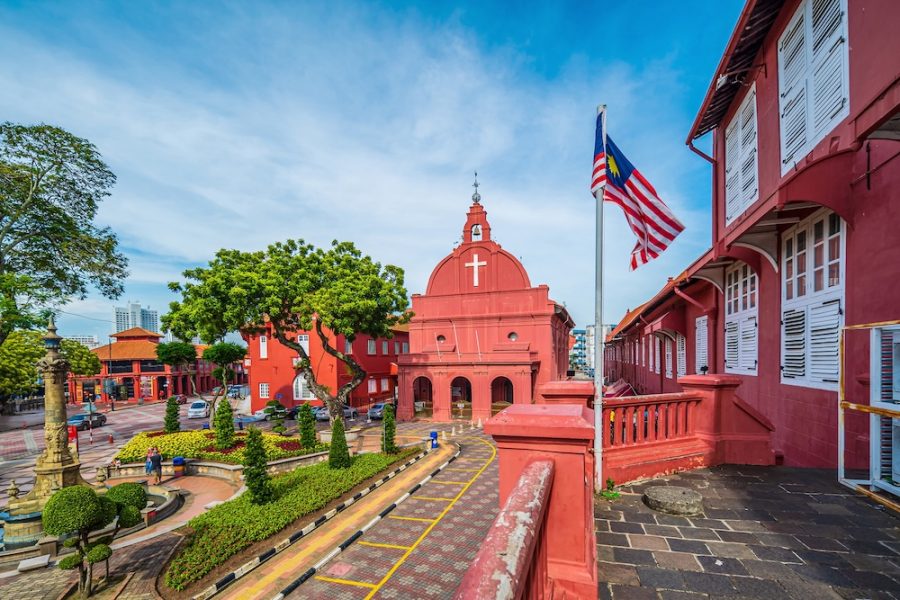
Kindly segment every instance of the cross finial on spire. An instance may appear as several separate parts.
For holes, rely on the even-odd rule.
[[[481,197],[478,191],[479,185],[477,178],[477,171],[474,171],[475,179],[473,185],[475,191],[472,196],[472,199],[475,204],[480,204]]]

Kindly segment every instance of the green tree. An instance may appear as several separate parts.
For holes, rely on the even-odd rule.
[[[57,127],[46,125],[27,126],[5,122],[0,125],[0,346],[14,329],[37,327],[46,321],[46,307],[65,303],[73,297],[84,298],[90,286],[97,288],[104,297],[115,298],[121,295],[128,261],[118,250],[118,239],[110,228],[95,226],[94,221],[101,203],[109,194],[115,179],[94,145]]]
[[[234,371],[230,368],[234,363],[244,358],[246,354],[246,348],[240,345],[228,342],[220,342],[212,345],[205,349],[203,353],[203,359],[216,365],[212,373],[213,377],[221,382],[220,391],[213,397],[212,404],[212,409],[216,409],[217,401],[220,394],[222,398],[227,398],[227,393],[228,383],[234,375]]]
[[[387,453],[395,453],[398,449],[395,440],[396,427],[393,406],[389,404],[385,404],[383,412],[383,421],[382,452]]]
[[[282,434],[286,433],[286,429],[284,426],[284,419],[282,415],[284,415],[286,410],[284,406],[277,400],[272,400],[268,402],[265,410],[270,415],[273,422],[272,432]]]
[[[222,450],[229,448],[234,444],[234,430],[233,413],[231,405],[227,398],[225,401],[218,403],[214,413],[215,445],[217,449]]]
[[[343,418],[338,418],[333,421],[332,426],[332,437],[329,449],[329,467],[333,469],[340,469],[349,467],[351,462],[343,425]]]
[[[0,398],[21,394],[30,394],[36,390],[39,376],[37,362],[46,352],[42,341],[43,332],[28,330],[18,330],[11,333],[0,347]],[[69,362],[71,372],[77,375],[92,376],[101,371],[100,359],[81,343],[71,340],[63,340],[61,344],[61,355]]]
[[[179,407],[175,396],[170,396],[167,401],[164,422],[164,431],[167,433],[174,433],[180,431],[179,411]]]
[[[311,407],[307,404],[302,404],[298,411],[298,417],[301,441],[302,446],[308,449],[313,448],[316,444],[316,440],[315,417]]]
[[[250,427],[248,432],[243,463],[243,471],[244,481],[250,495],[251,502],[255,504],[263,504],[269,502],[275,497],[267,469],[267,459],[261,432],[257,427]]]
[[[193,391],[193,395],[197,394],[194,370],[189,368],[196,364],[197,356],[197,348],[192,344],[188,342],[178,341],[159,343],[156,348],[157,358],[160,363],[171,366],[175,370],[183,371],[188,370],[190,383]]]
[[[352,342],[359,333],[382,339],[392,336],[392,326],[409,321],[407,293],[404,286],[402,269],[392,265],[383,265],[364,255],[350,242],[333,242],[329,249],[320,249],[301,240],[290,240],[271,245],[264,251],[220,250],[208,266],[184,271],[185,283],[170,283],[171,290],[181,293],[182,301],[171,303],[169,312],[163,319],[164,328],[183,338],[198,335],[205,341],[220,339],[229,331],[239,331],[248,336],[270,330],[277,342],[297,352],[299,357],[295,369],[304,376],[313,394],[327,405],[332,421],[339,419],[351,392],[366,378],[366,372],[338,341],[342,338]],[[319,383],[309,357],[296,335],[306,330],[318,336],[325,352],[345,364],[351,378],[336,390]]]
[[[93,565],[108,560],[112,553],[110,543],[121,527],[133,527],[141,521],[141,511],[146,503],[146,495],[142,502],[130,488],[121,493],[112,491],[121,486],[112,487],[106,496],[98,496],[92,488],[85,486],[71,486],[59,490],[52,495],[45,506],[42,515],[43,530],[50,535],[72,535],[63,544],[75,550],[58,562],[59,569],[79,569],[79,593],[85,597],[90,596],[92,589]],[[88,538],[93,532],[104,528],[118,518],[116,526],[110,535],[92,541]],[[127,486],[136,484],[120,484]]]

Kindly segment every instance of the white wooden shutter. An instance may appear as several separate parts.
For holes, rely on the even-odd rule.
[[[809,344],[810,348],[809,357],[809,364],[810,378],[819,381],[834,383],[838,383],[839,361],[839,340],[841,324],[841,316],[840,301],[836,299],[810,306],[809,311]]]
[[[650,338],[648,341],[648,363],[649,371],[653,372],[655,370],[654,363],[654,347],[653,336],[650,336]]]
[[[740,354],[739,365],[742,370],[756,372],[758,361],[758,330],[757,319],[754,315],[741,320],[740,325]]]
[[[740,349],[740,339],[739,324],[736,320],[725,323],[725,365],[726,369],[735,369],[739,367]]]
[[[262,360],[267,358],[267,335],[260,335],[258,339],[259,345],[259,356]]]
[[[806,20],[804,7],[801,6],[781,37],[778,48],[780,108],[781,151],[783,168],[800,159],[799,152],[805,147],[808,135],[807,128],[808,102],[806,84],[806,78],[809,68],[806,39]]]
[[[695,372],[701,375],[703,367],[708,367],[708,348],[707,343],[708,337],[707,316],[702,316],[695,319]]]
[[[739,115],[740,129],[740,144],[741,170],[740,209],[741,213],[758,198],[757,179],[757,123],[755,86],[747,95]]]
[[[846,40],[843,35],[843,21],[845,17],[841,8],[842,0],[812,0],[811,18],[812,22],[812,74],[811,85],[813,128],[817,139],[833,127],[832,120],[841,112],[847,100],[844,83],[844,60]]]
[[[685,336],[679,333],[676,337],[676,353],[677,375],[680,377],[686,375],[686,340]]]
[[[665,376],[671,379],[673,376],[673,355],[672,340],[667,337],[665,341]]]
[[[730,223],[739,214],[740,186],[740,150],[739,119],[735,119],[725,131],[725,182],[726,214],[726,223]]]
[[[661,339],[657,336],[653,336],[654,341],[655,367],[655,373],[659,374],[661,371]]]
[[[782,377],[786,379],[804,378],[806,374],[806,308],[784,310],[782,317],[782,342],[783,346],[782,363]]]

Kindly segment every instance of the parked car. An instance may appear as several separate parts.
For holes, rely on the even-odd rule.
[[[315,409],[314,410],[315,419],[318,421],[329,421],[329,413],[327,407],[323,406]]]
[[[92,414],[84,413],[80,413],[72,416],[68,418],[67,423],[70,426],[74,426],[81,431],[86,430],[90,427],[99,427],[105,425],[107,420],[105,415],[97,413]]]
[[[324,406],[319,408],[315,409],[315,416],[317,421],[328,421],[329,419],[328,407]],[[343,416],[347,419],[355,419],[359,416],[356,408],[345,406],[343,406]]]
[[[284,406],[276,401],[272,401],[262,410],[267,414],[266,420],[277,419],[283,419],[287,418],[288,413]]]
[[[382,419],[384,412],[384,407],[393,405],[390,403],[376,403],[369,408],[367,415],[369,419]]]
[[[188,418],[208,418],[210,411],[209,403],[201,400],[192,402],[188,409]]]
[[[186,395],[182,394],[176,394],[175,396],[177,404],[182,405],[187,403],[188,399]]]

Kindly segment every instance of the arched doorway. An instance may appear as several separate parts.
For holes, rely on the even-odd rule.
[[[431,417],[433,413],[433,398],[431,381],[426,376],[419,376],[413,382],[413,391],[414,413],[416,417]]]
[[[503,375],[494,379],[491,384],[491,409],[493,415],[501,411],[509,405],[513,403],[514,393],[513,383]]]
[[[471,419],[472,409],[472,387],[470,382],[467,378],[459,376],[453,379],[451,383],[450,395],[451,401],[451,414],[457,418]]]

